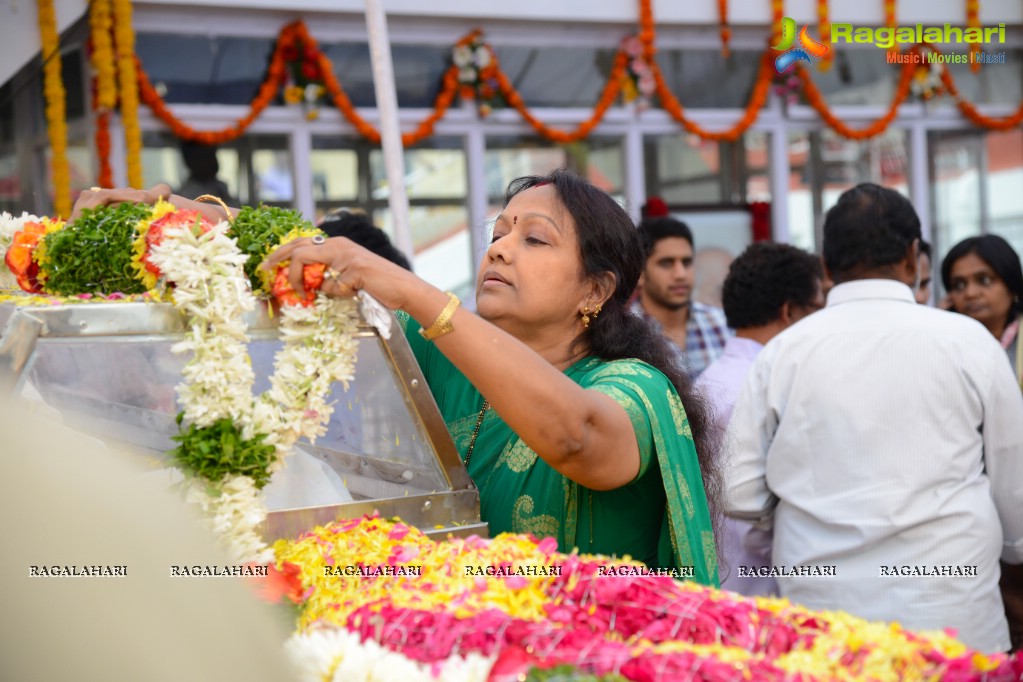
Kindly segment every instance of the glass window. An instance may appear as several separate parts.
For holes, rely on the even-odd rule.
[[[703,50],[678,49],[657,51],[655,58],[667,86],[685,108],[744,108],[749,100],[760,64],[761,51],[740,50],[733,52],[730,58],[723,60],[719,49]]]
[[[625,170],[622,142],[619,138],[593,136],[584,141],[565,145],[557,145],[534,137],[502,136],[489,136],[487,140],[487,149],[485,155],[485,167],[490,216],[494,216],[500,210],[508,184],[514,179],[529,175],[544,175],[557,168],[566,167],[587,178],[595,185],[622,202]]]
[[[886,58],[887,51],[871,46],[865,49],[836,49],[831,69],[823,71],[815,66],[808,69],[814,83],[823,95],[828,106],[844,105],[889,106],[894,97],[899,80],[900,66],[888,64]]]
[[[1005,53],[1005,63],[986,64],[976,73],[972,72],[969,64],[949,64],[948,68],[962,98],[976,104],[1006,104],[1016,106],[1023,98],[1023,50],[1005,50],[996,44],[995,46],[982,46],[982,51],[996,54]],[[930,101],[938,107],[954,107],[957,102],[946,94]]]
[[[459,143],[457,148],[421,148],[406,150],[404,154],[405,180],[406,192],[410,200],[436,198],[455,199],[464,199],[467,194],[467,173],[465,163],[465,155]],[[374,199],[385,199],[388,194],[388,183],[382,150],[375,149],[370,152],[370,175]]]
[[[325,212],[336,208],[351,207],[359,203],[359,154],[357,150],[344,141],[334,136],[314,136],[310,157],[313,185],[313,195],[317,207],[318,219]]]
[[[152,83],[162,91],[162,96],[169,103],[249,104],[256,95],[263,80],[275,42],[275,37],[225,37],[139,32],[136,39],[136,52]]]
[[[811,161],[811,143],[810,134],[804,131],[797,131],[788,134],[788,149],[790,169],[790,175],[788,183],[787,204],[789,243],[812,252],[816,249],[815,220],[815,188],[814,165]]]
[[[425,45],[391,44],[391,56],[399,107],[432,107],[435,98],[440,89],[443,74],[450,65],[450,47]],[[320,45],[333,65],[335,74],[348,96],[356,106],[376,107],[373,73],[368,43],[348,43]]]
[[[1001,235],[1009,241],[1019,253],[1023,253],[1023,194],[1020,190],[1023,186],[1023,130],[1018,129],[999,132],[991,132],[986,135],[987,172],[986,177],[989,206],[989,231]]]
[[[215,149],[218,171],[215,177],[227,186],[226,196],[220,196],[230,205],[256,205],[262,202],[273,205],[290,206],[294,196],[291,156],[288,137],[283,135],[247,135],[220,146]],[[164,181],[176,192],[184,189],[190,174],[181,152],[181,141],[169,133],[145,132],[143,139],[142,163],[145,187]],[[186,194],[198,195],[205,192],[188,190]]]
[[[802,248],[813,251],[820,246],[822,239],[821,229],[825,212],[835,204],[842,193],[862,182],[872,182],[892,188],[908,196],[908,160],[906,130],[889,128],[885,133],[865,141],[848,140],[828,129],[811,133],[797,131],[789,134],[790,174],[788,208],[791,243]]]
[[[1018,252],[1023,253],[1023,194],[1019,189],[1023,184],[1023,131],[1017,129],[1003,132],[955,131],[936,131],[929,134],[928,151],[931,162],[931,179],[935,249],[937,265],[952,247],[963,239],[983,233],[996,233],[1009,241]]]
[[[475,279],[475,265],[471,252],[471,239],[468,212],[464,205],[420,205],[412,204],[409,208],[409,220],[411,227],[415,256],[413,265],[416,274],[439,288],[452,291],[464,300],[473,298]],[[373,212],[374,222],[393,238],[394,228],[392,213],[384,206]]]
[[[768,133],[750,131],[737,143],[721,143],[686,134],[648,136],[644,141],[647,170],[647,196],[661,196],[669,205],[690,204],[740,204],[749,201],[770,201],[768,150]]]
[[[530,107],[581,107],[592,108],[598,100],[612,67],[616,50],[584,47],[530,47],[494,46],[502,69]]]

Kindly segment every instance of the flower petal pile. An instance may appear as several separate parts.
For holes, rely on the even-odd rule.
[[[376,680],[377,661],[412,661],[410,680],[428,669],[438,680],[439,666],[460,665],[459,671],[476,670],[478,680],[523,680],[532,670],[567,665],[580,674],[617,675],[629,680],[902,680],[906,679],[1011,680],[1023,673],[1023,656],[986,656],[971,650],[946,633],[912,633],[897,624],[872,623],[841,612],[813,612],[780,599],[754,599],[656,575],[609,575],[608,567],[634,564],[604,557],[557,553],[553,540],[505,533],[489,540],[473,537],[434,542],[413,527],[374,516],[336,522],[274,545],[278,566],[298,565],[306,599],[290,649],[319,652],[306,660],[308,679]],[[481,658],[493,663],[484,674],[475,665]],[[350,634],[356,634],[364,647],[358,650]]]

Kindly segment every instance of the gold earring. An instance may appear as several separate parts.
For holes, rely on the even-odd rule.
[[[593,318],[596,319],[598,315],[601,311],[602,309],[602,305],[598,303],[595,307],[593,314]]]
[[[590,310],[588,305],[584,307],[582,313],[582,323],[584,328],[588,328],[590,322],[590,318],[589,314]]]

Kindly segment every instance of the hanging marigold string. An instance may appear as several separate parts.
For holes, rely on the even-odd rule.
[[[327,91],[335,105],[361,135],[374,142],[379,142],[380,134],[376,128],[359,115],[335,75],[332,63],[322,52],[302,21],[297,21],[283,27],[271,58],[266,78],[260,86],[257,96],[250,104],[249,112],[229,127],[216,131],[202,131],[196,130],[176,117],[153,86],[142,65],[138,61],[138,80],[143,102],[180,138],[210,145],[226,143],[240,137],[252,123],[274,99],[287,79],[287,72],[284,51],[300,40],[314,51]],[[437,121],[444,116],[457,91],[457,69],[451,67],[443,76],[443,87],[435,99],[433,112],[412,131],[403,135],[403,143],[409,146],[430,136]]]
[[[774,72],[774,56],[770,50],[765,50],[761,57],[758,75],[743,115],[731,128],[723,131],[709,131],[686,117],[682,105],[668,87],[658,66],[654,63],[652,68],[661,105],[671,116],[689,132],[697,135],[704,139],[722,141],[735,141],[754,123],[767,100]]]
[[[113,185],[110,155],[110,144],[109,125],[110,111],[117,105],[116,65],[111,34],[113,23],[110,0],[93,0],[90,5],[90,42],[91,48],[90,59],[94,72],[95,95],[93,99],[93,107],[96,112],[95,144],[98,163],[97,180],[96,184],[101,187],[109,187]]]
[[[1008,130],[1020,126],[1023,121],[1023,102],[1021,102],[1015,113],[1003,118],[995,118],[986,116],[980,113],[976,106],[962,98],[956,86],[951,73],[946,65],[942,64],[941,79],[948,92],[956,101],[957,106],[962,114],[976,126],[991,130]],[[940,54],[939,49],[931,45],[931,49]]]
[[[728,22],[728,0],[718,0],[718,8],[720,27],[720,31],[722,46],[721,53],[724,58],[730,57],[730,47],[731,29]]]
[[[133,25],[131,0],[113,0],[115,48],[117,57],[118,77],[120,88],[120,108],[125,138],[127,174],[128,184],[136,188],[142,188],[144,182],[141,161],[142,137],[138,117],[139,91],[136,73],[135,40]]]
[[[796,64],[796,74],[802,82],[804,94],[808,102],[837,133],[847,138],[860,140],[872,137],[884,132],[897,115],[899,106],[906,98],[910,90],[910,85],[916,65],[908,62],[901,65],[900,78],[895,95],[886,114],[865,128],[861,129],[854,129],[847,125],[834,114],[827,105],[823,96],[810,77],[808,71],[800,64]],[[920,50],[919,46],[914,46],[910,52],[919,54]]]
[[[784,0],[771,0],[772,16],[772,33],[769,44],[774,45],[778,44],[782,36],[782,21],[785,15]]]
[[[292,24],[292,39],[299,38],[316,52],[318,62],[327,90],[335,105],[360,134],[375,143],[379,143],[381,138],[379,130],[360,116],[335,76],[332,64],[319,48],[318,43],[309,34],[305,24],[300,21]],[[402,134],[402,144],[408,147],[431,136],[436,122],[444,116],[458,91],[457,68],[453,64],[445,72],[442,79],[442,87],[434,101],[434,109],[414,130]]]
[[[884,0],[884,22],[886,27],[891,31],[893,36],[897,28],[896,4],[896,0]],[[893,41],[893,45],[887,50],[892,53],[898,53],[901,49],[898,42]]]
[[[56,16],[52,0],[38,0],[37,4],[44,77],[45,112],[48,137],[51,149],[51,178],[53,186],[55,212],[62,217],[69,217],[71,209],[70,184],[70,175],[67,150],[66,94],[62,78],[62,72]]]
[[[979,0],[966,0],[967,28],[980,30],[979,9]],[[981,67],[981,63],[976,59],[980,46],[977,42],[969,42],[970,65],[971,71],[975,73],[979,71]]]
[[[96,120],[95,143],[98,160],[97,186],[106,188],[113,187],[113,173],[110,159],[111,143],[109,128],[110,111],[102,111],[97,113]]]
[[[219,144],[237,139],[271,102],[278,92],[285,77],[283,61],[279,50],[275,50],[271,62],[266,79],[261,85],[256,97],[250,104],[250,112],[227,128],[217,131],[202,131],[196,130],[176,117],[153,86],[140,62],[136,59],[139,88],[142,101],[169,127],[175,136],[181,139],[209,145]]]
[[[299,20],[284,27],[272,55],[265,79],[247,114],[230,127],[217,131],[196,131],[175,117],[153,87],[142,66],[138,64],[138,81],[142,99],[178,137],[207,144],[217,144],[238,138],[275,98],[287,77],[283,48],[300,42],[315,52],[315,62],[323,76],[325,86],[334,104],[362,136],[374,142],[379,142],[379,131],[359,114],[334,74],[335,69]],[[730,129],[710,132],[687,118],[681,104],[668,87],[655,59],[655,31],[651,0],[639,0],[641,59],[650,66],[662,107],[690,133],[712,140],[736,140],[753,124],[766,101],[774,75],[774,53],[765,49],[751,95],[740,120]],[[588,136],[599,123],[619,95],[628,69],[628,55],[619,48],[603,91],[589,118],[572,131],[560,130],[549,126],[535,116],[494,58],[494,79],[501,95],[543,138],[560,143],[578,141]],[[806,70],[800,64],[795,71],[807,100],[837,133],[855,139],[862,139],[882,133],[896,116],[898,107],[908,96],[912,65],[903,65],[897,90],[887,114],[866,128],[858,130],[848,126],[831,112]],[[402,135],[404,145],[412,145],[433,134],[434,124],[443,117],[459,92],[466,97],[476,96],[472,89],[459,85],[457,66],[453,65],[443,73],[442,86],[435,100],[433,111],[412,130]],[[970,103],[960,100],[957,105],[966,117],[981,128],[1004,129],[1019,123],[1020,114],[1003,119],[986,118]],[[784,16],[784,0],[771,0],[775,43],[780,37],[781,21]],[[456,46],[467,45],[480,38],[481,32],[474,31],[460,38]],[[886,21],[894,23],[894,0],[885,0]],[[950,85],[951,77],[946,68],[942,76]]]
[[[829,0],[818,0],[818,22],[821,41],[827,45],[831,45],[831,24],[829,16]],[[819,60],[818,67],[821,71],[826,71],[830,69],[832,65],[834,57],[834,46],[832,46],[824,57]]]
[[[515,108],[524,119],[541,135],[547,139],[559,143],[572,143],[586,138],[599,123],[620,93],[622,86],[622,80],[629,58],[620,48],[616,54],[612,69],[603,89],[601,96],[588,119],[580,124],[574,131],[569,132],[553,128],[545,124],[533,115],[504,72],[498,67],[496,75],[499,90],[511,107]]]

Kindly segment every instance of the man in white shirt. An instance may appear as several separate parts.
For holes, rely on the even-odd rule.
[[[724,432],[730,420],[736,400],[757,355],[770,340],[788,327],[824,306],[820,258],[798,248],[785,244],[759,242],[751,245],[731,263],[722,291],[723,304],[728,326],[736,331],[728,340],[723,354],[700,375],[695,386],[712,406],[714,425]],[[769,575],[771,566],[771,534],[739,519],[725,519],[720,536],[720,580],[722,588],[750,596],[777,596],[776,579]]]
[[[1008,650],[1009,638],[998,587],[999,557],[1012,564],[1023,563],[1023,398],[997,341],[980,324],[966,317],[914,304],[920,222],[908,200],[892,190],[863,183],[843,194],[827,216],[824,228],[824,265],[834,284],[824,309],[775,337],[759,355],[737,403],[730,426],[730,460],[726,469],[726,504],[732,516],[774,525],[773,561],[782,595],[814,609],[839,609],[873,620],[897,621],[912,629],[954,628],[963,642],[986,653]]]

